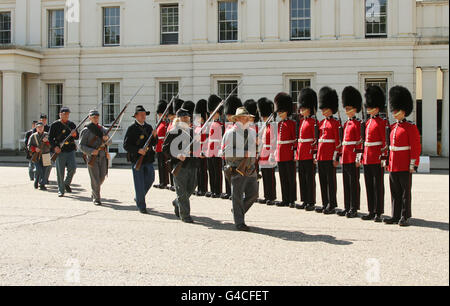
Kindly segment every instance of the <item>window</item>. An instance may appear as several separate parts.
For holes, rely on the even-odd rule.
[[[368,78],[366,79],[365,80],[365,88],[367,88],[370,86],[378,86],[382,88],[386,96],[386,101],[387,99],[387,98],[388,78],[374,78],[372,79]],[[384,110],[380,110],[380,114],[384,116],[385,117],[387,113],[385,108]]]
[[[291,40],[302,40],[311,38],[311,0],[290,0],[290,36]]]
[[[163,45],[174,44],[178,44],[179,18],[178,20],[178,5],[165,5],[160,8],[161,32],[161,44]]]
[[[48,117],[49,122],[53,122],[57,120],[59,117],[59,113],[61,108],[63,104],[63,84],[49,84],[47,85],[48,95],[48,107],[49,119]]]
[[[111,83],[102,83],[102,90],[103,112],[103,125],[111,125],[120,112],[120,83]]]
[[[178,81],[172,81],[170,82],[160,82],[160,100],[164,100],[168,102],[172,99],[172,97],[177,95],[179,90],[178,87]]]
[[[49,12],[48,41],[48,48],[55,48],[64,47],[64,11],[62,8],[57,10],[50,10]]]
[[[291,79],[290,82],[290,94],[295,104],[297,103],[299,94],[302,89],[305,88],[310,87],[311,85],[311,80],[309,79]]]
[[[387,25],[386,27],[387,19],[387,0],[366,0],[366,9],[365,7],[366,15],[366,37],[387,37]]]
[[[0,12],[0,44],[10,44],[11,42],[11,13],[9,12]]]
[[[219,25],[218,24],[219,31],[219,42],[230,42],[237,41],[238,37],[238,5],[237,1],[218,1],[218,9],[219,19],[218,17]]]
[[[220,98],[225,99],[226,99],[233,90],[237,87],[239,81],[233,80],[230,81],[218,81],[218,94]],[[238,89],[237,89],[233,92],[233,96],[238,96]]]
[[[103,9],[103,46],[116,46],[120,45],[120,7],[108,7]]]

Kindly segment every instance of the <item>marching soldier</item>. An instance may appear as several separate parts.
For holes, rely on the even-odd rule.
[[[146,203],[145,198],[153,183],[155,175],[153,166],[155,153],[152,147],[157,144],[157,131],[153,130],[152,126],[146,123],[146,118],[150,113],[141,105],[136,106],[134,117],[135,121],[132,125],[128,127],[124,140],[123,148],[127,151],[127,158],[132,164],[132,168],[135,193],[135,201],[140,213],[147,214]],[[141,156],[144,156],[142,165],[139,170],[135,169],[135,165]],[[146,151],[143,148],[146,142],[149,137],[152,137],[150,144]]]
[[[157,133],[158,141],[155,148],[156,155],[158,162],[159,185],[154,185],[154,187],[162,189],[166,189],[169,182],[169,173],[167,165],[167,160],[165,155],[162,151],[162,145],[164,141],[167,131],[168,123],[164,117],[160,124],[157,128]],[[165,111],[167,107],[167,102],[163,100],[158,103],[156,111],[157,113],[157,119],[159,120]]]
[[[99,112],[96,110],[90,110],[89,115],[90,123],[84,127],[80,134],[80,149],[84,155],[85,154],[88,165],[88,170],[91,182],[91,188],[92,192],[91,197],[94,204],[98,206],[102,204],[101,201],[100,190],[108,172],[108,161],[110,158],[107,147],[109,146],[111,142],[109,138],[106,134],[108,130],[99,124]],[[95,161],[93,165],[89,165],[93,156],[96,156]],[[105,143],[105,147],[101,145]],[[96,149],[102,147],[101,149]]]
[[[276,154],[276,160],[278,164],[279,174],[282,192],[282,202],[278,202],[276,205],[281,207],[283,206],[293,208],[295,208],[295,201],[297,200],[296,191],[296,173],[294,157],[295,153],[295,143],[297,142],[296,123],[288,118],[292,113],[293,107],[292,98],[286,93],[278,93],[275,99],[276,111],[281,120],[278,124],[277,149]]]
[[[378,223],[382,221],[381,217],[384,212],[384,165],[382,165],[382,158],[385,154],[386,138],[386,120],[380,117],[379,112],[385,109],[385,95],[382,89],[378,86],[371,86],[366,89],[365,96],[365,106],[370,117],[365,124],[364,151],[362,157],[369,215],[361,217],[362,220],[373,220]]]
[[[316,178],[315,180],[316,171],[315,156],[317,149],[316,129],[318,129],[317,122],[315,115],[317,111],[317,94],[312,88],[303,88],[299,95],[299,106],[300,114],[302,117],[299,122],[299,128],[296,158],[298,162],[298,172],[300,187],[300,195],[302,203],[301,205],[296,205],[296,209],[304,209],[307,211],[312,211],[315,209],[316,199]]]
[[[30,181],[34,181],[35,179],[35,171],[34,164],[31,160],[31,152],[29,151],[28,144],[29,139],[31,135],[32,135],[38,121],[34,120],[33,122],[32,120],[32,125],[31,129],[26,132],[24,140],[24,149],[26,154],[26,158],[28,161],[28,172],[30,180]]]
[[[219,155],[220,146],[222,141],[222,137],[224,130],[224,126],[222,122],[220,122],[220,117],[224,111],[222,106],[212,119],[213,122],[209,125],[208,146],[206,155],[208,159],[207,163],[211,189],[210,193],[205,194],[207,197],[218,198],[221,196],[222,192],[223,177],[222,174],[222,159]],[[222,100],[221,98],[215,95],[211,95],[208,100],[207,107],[209,113],[212,113],[218,106]]]
[[[417,126],[411,122],[404,119],[409,116],[413,109],[413,100],[410,92],[405,88],[401,86],[394,86],[389,92],[390,110],[397,121],[391,125],[390,142],[390,149],[388,170],[390,173],[390,185],[392,205],[392,217],[383,220],[387,224],[397,223],[401,226],[408,226],[408,219],[411,218],[411,201],[412,173],[414,173],[419,165],[421,149],[420,136]]]
[[[62,107],[59,114],[60,119],[51,124],[49,134],[49,140],[51,144],[51,150],[57,154],[56,165],[58,188],[58,197],[64,197],[65,192],[70,193],[72,192],[70,185],[76,171],[76,162],[75,157],[76,147],[75,140],[78,140],[79,136],[78,132],[75,130],[76,126],[73,122],[69,121],[70,111],[69,107]],[[66,139],[68,135],[72,136],[61,146],[61,142]],[[67,168],[67,176],[64,178],[66,166]]]
[[[343,140],[341,150],[341,161],[343,177],[344,194],[345,210],[338,212],[338,216],[345,216],[349,218],[353,218],[358,216],[358,211],[360,208],[360,169],[361,153],[356,153],[362,149],[361,132],[361,121],[356,118],[356,114],[360,112],[362,107],[362,97],[359,91],[355,87],[349,86],[342,91],[342,104],[346,112],[348,119],[344,125]]]
[[[276,164],[275,160],[276,140],[276,136],[275,125],[269,124],[265,127],[261,126],[260,130],[262,131],[262,147],[260,155],[259,164],[261,170],[264,190],[264,198],[257,202],[262,204],[275,205],[276,197],[276,183],[275,170]],[[258,111],[263,123],[265,123],[274,111],[273,102],[265,98],[258,99],[257,105]]]
[[[207,147],[207,138],[208,136],[207,129],[203,127],[207,119],[207,100],[202,99],[197,102],[194,112],[195,131],[194,129],[195,135],[200,135],[200,144],[197,151],[195,156],[199,159],[198,161],[199,165],[197,173],[197,183],[198,185],[196,195],[199,196],[204,196],[208,191],[208,181],[207,160],[205,155]]]
[[[256,133],[253,129],[249,127],[251,123],[250,118],[253,117],[244,107],[240,107],[233,118],[235,125],[225,133],[223,140],[223,144],[226,167],[230,169],[230,177],[232,193],[232,211],[236,228],[238,231],[250,231],[249,227],[245,223],[245,215],[257,199],[259,190],[256,169]]]
[[[337,113],[338,109],[338,96],[335,90],[328,87],[323,87],[319,92],[319,106],[325,119],[322,120],[319,125],[320,133],[320,137],[318,141],[318,148],[317,159],[320,185],[321,189],[322,203],[322,207],[316,209],[316,212],[327,214],[332,214],[336,213],[337,202],[336,193],[336,168],[339,164],[338,155],[340,144],[339,130],[340,124],[338,120],[333,117],[333,114]]]
[[[42,114],[40,115],[40,119],[39,121],[43,123],[44,128],[44,132],[49,133],[50,127],[47,123],[48,123],[47,115],[46,114]],[[50,166],[46,167],[44,179],[45,184],[49,184],[49,177],[51,172],[52,166],[50,162]],[[35,130],[33,130],[33,133],[37,131]]]
[[[32,134],[29,138],[28,143],[28,148],[32,155],[31,160],[34,164],[35,168],[34,184],[34,188],[37,189],[38,187],[42,190],[47,190],[46,186],[45,177],[46,170],[49,164],[51,164],[50,159],[50,143],[48,137],[48,133],[44,131],[44,124],[41,122],[37,122],[35,128],[36,132]]]
[[[169,114],[168,119],[169,117],[169,123],[167,129],[166,136],[167,138],[168,131],[170,131],[172,127],[173,123],[174,119],[175,121],[177,111],[181,108],[184,102],[183,100],[179,99],[175,99],[174,103],[173,103],[169,109]],[[172,173],[172,168],[171,170],[169,166],[168,168],[169,174],[170,186],[167,187],[167,189],[176,192],[175,188],[174,177]]]

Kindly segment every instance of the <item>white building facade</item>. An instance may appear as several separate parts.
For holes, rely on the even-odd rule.
[[[71,107],[71,121],[77,122],[102,101],[101,111],[103,124],[108,125],[141,85],[146,85],[125,116],[115,137],[114,147],[121,152],[122,131],[132,122],[131,116],[135,105],[141,104],[152,112],[150,122],[155,123],[154,110],[159,99],[168,99],[183,87],[181,99],[195,101],[215,93],[224,96],[242,80],[237,92],[241,99],[268,97],[272,99],[280,91],[290,92],[295,98],[302,87],[309,86],[317,90],[326,85],[334,88],[340,93],[345,86],[352,85],[363,91],[368,84],[379,84],[386,90],[395,85],[402,85],[410,89],[418,102],[410,120],[416,121],[422,132],[423,155],[449,155],[448,47],[449,1],[381,0],[61,0],[0,0],[0,150],[20,149],[22,134],[41,113],[47,113],[51,121],[56,119],[61,105]]]

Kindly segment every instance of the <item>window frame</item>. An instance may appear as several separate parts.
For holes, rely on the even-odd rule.
[[[304,1],[309,1],[309,17],[297,17],[297,19],[293,20],[292,13],[292,1],[298,1],[296,0],[289,0],[289,37],[290,41],[300,41],[311,40],[312,38],[312,6],[313,4],[311,0],[306,0]],[[307,37],[297,37],[297,38],[292,36],[292,32],[293,26],[292,28],[293,21],[307,21],[305,20],[309,20],[309,36]],[[305,9],[304,7],[303,10]]]
[[[180,38],[180,4],[178,3],[162,3],[164,4],[160,4],[159,13],[160,26],[159,24],[160,31],[159,35],[160,37],[160,45],[175,45],[179,44]],[[165,32],[164,33],[163,28],[165,25],[163,25],[163,12],[162,12],[164,8],[170,8],[172,7],[176,7],[177,11],[177,22],[175,26],[175,24],[167,25],[165,26],[168,27],[176,27],[178,31],[174,32]],[[163,35],[165,34],[176,34],[177,38],[176,43],[163,43]]]
[[[102,46],[105,47],[114,47],[121,46],[122,40],[122,15],[121,13],[122,9],[120,5],[113,5],[109,6],[102,6],[101,9],[101,17],[102,39]],[[117,27],[120,29],[118,30],[119,42],[117,43],[106,43],[106,29],[107,27],[111,28],[112,27]],[[114,15],[113,17],[119,19],[119,23],[114,25],[106,25],[106,10],[109,9],[117,9],[118,11],[118,15]]]
[[[59,115],[58,115],[61,108],[64,104],[64,82],[48,82],[47,84],[46,82],[47,98],[47,106],[48,120],[50,123],[55,121],[59,119]],[[60,100],[61,103],[55,103],[51,104],[50,99],[51,92],[50,87],[53,86],[61,86],[61,93],[59,94]],[[51,109],[56,106],[56,110],[57,110],[54,114],[52,113]],[[52,118],[53,115],[55,116],[56,117]],[[58,97],[58,94],[55,96]],[[58,100],[57,97],[56,100]]]
[[[217,39],[218,43],[234,43],[239,41],[239,23],[240,25],[239,18],[239,1],[237,0],[220,0],[218,1],[217,2]],[[222,3],[231,3],[235,4],[236,8],[236,19],[234,19],[230,21],[228,20],[222,21],[220,17],[220,7]],[[236,22],[237,26],[236,27],[236,39],[229,40],[227,39],[221,39],[221,24],[226,23],[234,23],[232,22]],[[225,12],[227,12],[226,9]]]
[[[117,80],[102,80],[100,83],[101,99],[102,103],[101,107],[102,119],[101,121],[104,126],[109,127],[110,127],[115,119],[118,115],[121,109],[121,82]],[[114,93],[112,94],[114,97],[114,103],[110,103],[106,104],[105,101],[105,88],[104,86],[109,84],[110,85],[114,84],[114,87],[117,87],[118,92],[116,92],[116,88],[114,89]],[[105,106],[110,106],[112,105],[114,109],[113,119],[109,122],[110,121],[106,122],[105,119],[106,119],[106,115]],[[111,93],[108,94],[111,96]],[[118,99],[118,101],[115,100]]]
[[[384,16],[380,14],[380,18],[383,17],[385,18],[385,33],[369,34],[367,31],[368,22],[367,21],[367,12],[366,5],[368,0],[364,0],[363,6],[364,12],[364,28],[363,26],[364,32],[364,36],[366,39],[375,38],[387,38],[388,36],[388,31],[389,5],[389,1],[387,0],[377,0],[380,1],[386,1],[386,3],[385,7],[386,7]],[[383,23],[378,23],[379,26]]]
[[[4,11],[0,11],[0,14],[9,14],[9,30],[0,30],[0,33],[5,33],[9,32],[9,42],[2,42],[0,39],[0,45],[7,45],[12,44],[13,38],[13,12],[10,10],[6,10]]]
[[[229,94],[233,91],[235,87],[237,87],[239,83],[239,79],[235,79],[237,78],[233,79],[220,79],[216,80],[217,91],[217,95],[224,100],[225,99],[227,98]],[[225,91],[222,96],[220,90],[221,84],[223,84],[227,86],[230,85],[232,86],[229,91]],[[239,88],[237,88],[237,90],[232,95],[238,97],[239,95]]]
[[[178,94],[178,92],[180,88],[180,80],[178,79],[163,79],[157,81],[158,91],[158,101],[160,100],[164,100],[169,103],[172,97]],[[162,86],[164,84],[168,85],[169,84],[174,85],[176,82],[176,88],[174,88],[172,92],[172,96],[168,95],[167,97],[162,96],[166,93],[163,93]]]
[[[65,35],[66,28],[65,23],[65,16],[66,16],[64,8],[53,8],[47,10],[47,48],[55,49],[60,48],[64,48],[66,42]],[[63,18],[62,23],[62,27],[53,27],[51,23],[52,23],[52,17],[55,12],[61,12],[62,10]],[[62,28],[62,45],[53,45],[52,42],[52,32],[57,30],[61,30]]]

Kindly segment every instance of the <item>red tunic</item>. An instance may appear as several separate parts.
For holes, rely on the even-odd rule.
[[[222,123],[218,121],[213,121],[209,127],[208,146],[206,154],[206,157],[219,157],[219,151],[221,147],[221,145],[223,134],[224,127],[223,123]]]
[[[380,164],[381,162],[380,157],[384,154],[382,150],[386,145],[386,129],[387,121],[379,116],[371,117],[366,123],[366,131],[364,147],[363,160],[363,165],[376,164]]]
[[[296,123],[292,120],[284,120],[278,123],[277,149],[276,156],[276,161],[279,162],[290,161],[294,160],[295,146],[296,141],[297,143],[296,128]]]
[[[339,133],[339,129],[340,125],[339,121],[333,117],[329,117],[322,120],[319,124],[320,134],[318,147],[317,158],[318,161],[325,161],[336,160],[336,157],[339,151],[340,144]]]
[[[395,123],[391,125],[390,141],[389,168],[389,172],[398,172],[409,171],[411,167],[419,167],[421,148],[419,131],[416,125],[410,122],[403,120],[403,121]]]
[[[159,153],[162,152],[162,146],[168,129],[167,128],[169,124],[165,121],[162,121],[160,125],[159,125],[157,129],[157,133],[158,141],[155,150],[155,152]]]
[[[341,151],[341,158],[340,160],[341,164],[348,164],[355,163],[357,158],[357,153],[354,151],[362,148],[361,135],[361,121],[356,118],[352,118],[345,122],[344,127],[343,139]]]
[[[274,125],[268,124],[264,131],[264,127],[261,127],[261,132],[263,133],[262,138],[262,146],[259,160],[260,164],[269,164],[270,155],[274,153],[276,149],[275,142],[276,141],[271,141],[273,134],[272,130]]]
[[[314,142],[316,141],[315,136],[315,118],[310,117],[300,119],[299,126],[300,124],[299,131],[299,135],[297,147],[296,160],[300,161],[303,160],[309,160],[313,159],[313,155],[316,144],[315,146]]]
[[[200,143],[195,143],[194,148],[194,156],[197,157],[201,157],[203,153],[206,157],[206,152],[208,147],[207,145],[207,141],[208,133],[206,128],[202,129],[203,125],[204,124],[197,126],[194,127],[194,136],[196,140],[196,141],[200,140]]]

